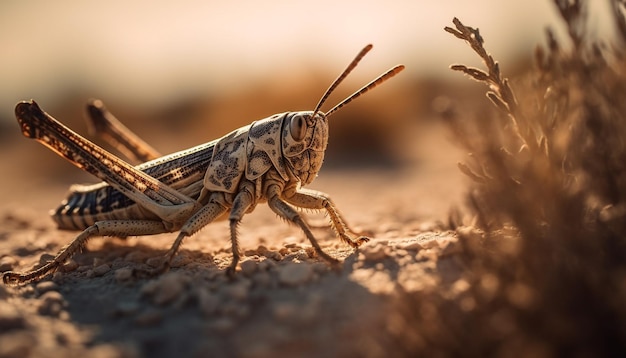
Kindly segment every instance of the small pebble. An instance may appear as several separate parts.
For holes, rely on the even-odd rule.
[[[248,295],[249,289],[252,283],[247,279],[240,279],[234,284],[224,288],[226,294],[232,299],[238,301],[242,301],[246,299]]]
[[[37,309],[39,313],[43,315],[54,316],[58,316],[66,305],[65,301],[60,293],[55,291],[48,291],[40,297],[40,301],[39,305]]]
[[[158,280],[151,280],[153,281],[149,281],[142,286],[140,290],[141,295],[146,296],[153,295],[158,290],[160,283]]]
[[[16,261],[13,257],[7,256],[3,256],[5,257],[0,258],[0,272],[3,272],[10,271],[13,269],[17,262]]]
[[[127,267],[116,269],[114,275],[116,281],[119,282],[125,282],[131,279],[133,275],[133,271],[132,269]]]
[[[179,268],[187,265],[192,262],[193,262],[192,258],[188,255],[187,255],[180,253],[179,254],[173,257],[170,267],[173,268]]]
[[[153,303],[160,305],[164,305],[173,301],[179,297],[183,292],[186,286],[187,278],[179,273],[171,272],[165,274],[158,280],[158,284],[152,298]]]
[[[424,249],[429,249],[434,248],[439,246],[439,245],[436,239],[430,239],[419,242]]]
[[[79,266],[77,262],[74,260],[72,259],[68,261],[63,265],[63,271],[66,272],[71,272],[77,269]]]
[[[418,252],[415,257],[417,261],[433,261],[437,259],[437,255],[434,250],[429,249],[425,249]]]
[[[252,260],[248,260],[240,263],[240,265],[242,273],[246,276],[250,276],[256,272],[257,270],[259,265],[257,261]]]
[[[401,249],[409,251],[418,251],[424,248],[423,247],[418,241],[411,241],[413,242],[406,243],[402,243],[397,246],[400,250]]]
[[[158,267],[163,264],[163,262],[164,258],[160,256],[156,256],[154,257],[150,257],[150,258],[146,260],[146,264],[147,264],[152,267]]]
[[[297,250],[299,251],[292,252],[288,254],[283,257],[283,261],[292,262],[302,262],[309,261],[310,258],[308,254],[303,250]]]
[[[64,274],[64,273],[60,271],[57,271],[52,274],[51,281],[57,284],[61,284],[63,280]]]
[[[26,320],[20,313],[16,311],[14,307],[5,302],[0,301],[0,332],[6,332],[13,329],[24,328],[26,324]]]
[[[58,290],[58,286],[55,282],[51,281],[43,281],[36,284],[36,291],[40,294],[38,295],[42,295],[47,292],[51,291]]]
[[[313,273],[313,267],[308,264],[302,264],[290,263],[292,264],[287,264],[281,267],[279,273],[279,283],[289,286],[297,286],[305,283],[311,280]]]
[[[39,263],[42,264],[42,265],[54,260],[55,256],[51,254],[47,253],[43,253],[45,254],[41,254],[39,259]]]
[[[263,254],[266,258],[271,259],[275,261],[280,261],[283,259],[283,255],[280,252],[276,251],[265,251]]]
[[[380,243],[374,246],[364,246],[361,252],[363,255],[365,261],[379,261],[385,259],[388,255],[388,247]]]
[[[251,250],[249,249],[244,251],[244,256],[250,257],[254,256],[258,254],[258,251],[256,250]]]
[[[35,354],[29,354],[39,345],[35,334],[22,330],[21,331],[9,332],[4,332],[0,337],[0,357],[29,357],[37,355]]]
[[[106,263],[106,261],[102,258],[97,257],[93,260],[93,264],[92,265],[94,268]]]
[[[132,251],[125,256],[124,259],[125,261],[137,263],[143,263],[147,255],[143,252],[138,250],[136,251]]]
[[[408,255],[408,251],[403,249],[397,249],[393,251],[393,254],[397,257],[403,257]]]
[[[307,247],[304,249],[306,254],[307,254],[308,258],[315,258],[317,255],[317,253],[313,247]]]
[[[276,262],[271,260],[264,260],[258,263],[258,270],[261,271],[267,271],[277,266]]]
[[[441,255],[445,256],[446,255],[451,255],[461,253],[463,250],[462,246],[457,242],[459,241],[445,239],[447,240],[442,240],[439,244],[442,250]]]
[[[102,276],[111,270],[111,268],[109,264],[101,264],[93,269],[93,272],[95,276]]]
[[[313,271],[318,274],[324,274],[330,272],[331,269],[329,265],[325,262],[316,262],[312,264]]]

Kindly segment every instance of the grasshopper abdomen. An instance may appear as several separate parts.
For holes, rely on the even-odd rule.
[[[78,185],[72,186],[65,200],[55,209],[51,211],[52,219],[60,229],[71,230],[83,230],[98,221],[109,220],[126,220],[159,219],[148,210],[142,210],[139,204],[132,200],[110,185],[103,182],[95,185]],[[202,181],[212,157],[215,140],[195,147],[174,153],[136,166],[137,169],[155,178],[191,198],[197,199],[202,188]]]

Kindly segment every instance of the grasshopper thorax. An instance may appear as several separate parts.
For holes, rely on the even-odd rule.
[[[284,182],[292,179],[289,172],[299,180],[301,185],[306,185],[312,182],[321,167],[328,140],[328,118],[339,109],[361,95],[403,70],[405,66],[399,65],[394,67],[367,84],[325,113],[320,110],[325,101],[337,86],[354,68],[360,60],[373,46],[367,45],[331,85],[324,94],[313,111],[279,113],[255,122],[248,126],[237,129],[221,138],[215,142],[212,157],[203,182],[204,187],[202,197],[209,191],[232,193],[236,193],[240,182],[243,177],[250,181],[258,180],[273,167]]]
[[[312,182],[321,167],[328,141],[328,124],[326,116],[323,112],[318,112],[306,111],[304,112],[292,112],[287,114],[283,122],[281,138],[281,149],[283,156],[294,175],[301,180],[302,186]]]

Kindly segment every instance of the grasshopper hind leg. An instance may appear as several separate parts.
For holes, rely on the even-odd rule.
[[[68,260],[72,258],[76,253],[80,252],[89,240],[95,237],[102,236],[110,236],[121,237],[158,234],[168,232],[162,221],[136,220],[111,220],[97,222],[83,231],[71,242],[59,251],[53,260],[39,268],[23,273],[9,271],[4,273],[3,277],[3,282],[8,285],[19,285],[28,283],[32,281],[40,279],[57,270]]]
[[[91,99],[87,105],[88,122],[90,134],[100,137],[124,154],[128,158],[140,162],[145,162],[162,156],[160,153],[137,135],[125,126],[106,108],[101,100],[95,99]]]

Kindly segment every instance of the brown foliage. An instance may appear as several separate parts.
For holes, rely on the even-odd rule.
[[[474,181],[467,199],[476,227],[457,229],[463,249],[462,259],[467,268],[463,279],[469,286],[469,290],[451,297],[441,293],[408,294],[401,300],[407,307],[407,326],[411,333],[404,335],[402,343],[413,352],[471,356],[609,356],[626,350],[626,227],[626,63],[618,44],[608,50],[606,44],[594,42],[588,36],[585,1],[554,1],[566,25],[571,45],[566,51],[551,31],[547,31],[548,47],[536,50],[536,68],[520,80],[515,91],[501,72],[499,65],[483,47],[484,41],[478,31],[454,19],[455,28],[445,27],[446,31],[467,42],[485,63],[486,71],[457,64],[450,67],[488,86],[487,96],[498,111],[480,110],[481,116],[473,118],[468,114],[448,116],[456,141],[471,155],[458,167]],[[622,1],[614,0],[614,17],[623,43],[626,34]]]

